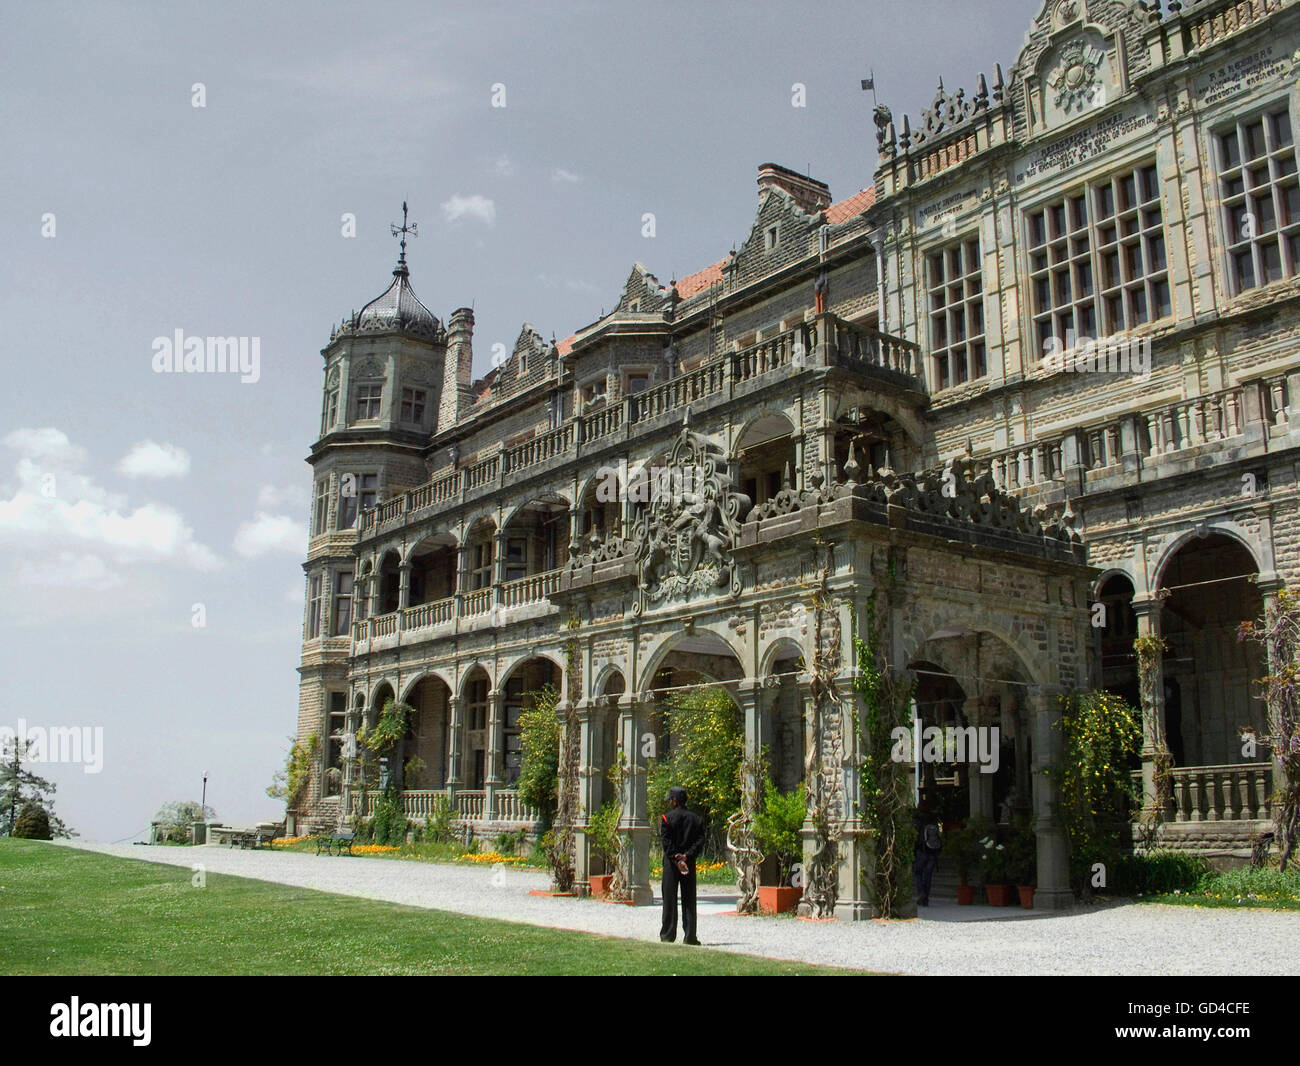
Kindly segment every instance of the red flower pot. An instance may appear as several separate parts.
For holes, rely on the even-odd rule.
[[[1017,886],[1021,907],[1028,909],[1032,909],[1035,889],[1034,886],[1023,886]]]
[[[957,887],[957,901],[959,905],[972,905],[974,898],[974,886],[962,884]]]
[[[603,899],[608,897],[610,888],[613,878],[612,874],[605,875],[592,875],[589,879],[590,892],[592,897],[598,899]]]
[[[774,915],[789,912],[795,910],[802,896],[802,889],[788,886],[759,886],[758,891],[759,904],[761,913]]]
[[[1004,884],[985,884],[985,891],[989,906],[1010,906],[1013,901],[1013,886]]]

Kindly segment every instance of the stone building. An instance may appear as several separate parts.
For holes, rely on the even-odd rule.
[[[1300,413],[1289,405],[1300,380],[1300,186],[1293,129],[1300,112],[1300,5],[1294,0],[1146,4],[1125,0],[1051,0],[1034,17],[1020,55],[966,92],[943,89],[916,120],[876,108],[879,162],[871,187],[837,202],[824,183],[770,163],[759,168],[755,223],[736,251],[696,274],[664,283],[637,264],[613,311],[556,344],[525,324],[508,361],[472,380],[473,313],[460,308],[443,323],[414,296],[403,252],[389,289],[336,327],[324,351],[322,430],[310,456],[314,479],[298,734],[323,740],[295,818],[328,822],[372,802],[352,787],[345,738],[393,697],[417,708],[393,773],[413,754],[414,778],[399,781],[412,818],[443,792],[481,833],[532,822],[513,787],[519,771],[518,715],[539,685],[555,683],[581,722],[580,819],[613,794],[607,771],[623,755],[631,772],[622,807],[634,894],[649,896],[644,744],[664,692],[713,681],[733,694],[750,751],[766,749],[782,788],[812,776],[836,809],[837,914],[864,916],[869,833],[858,818],[852,639],[874,609],[890,666],[917,678],[917,713],[927,724],[998,725],[1006,749],[997,775],[960,766],[925,767],[925,785],[974,813],[1031,812],[1038,845],[1040,906],[1068,902],[1064,840],[1046,783],[1061,693],[1103,686],[1140,702],[1133,638],[1150,633],[1168,641],[1144,705],[1143,784],[1154,803],[1154,758],[1163,736],[1176,762],[1164,833],[1174,847],[1235,847],[1269,814],[1269,752],[1243,757],[1240,729],[1264,721],[1249,684],[1264,668],[1235,630],[1300,573]],[[578,880],[594,872],[594,855],[579,835]]]

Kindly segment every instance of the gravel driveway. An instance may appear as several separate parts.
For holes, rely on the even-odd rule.
[[[701,886],[699,936],[705,945],[731,951],[822,964],[913,974],[1050,975],[1140,975],[1295,974],[1300,946],[1300,915],[1290,912],[1139,905],[1092,906],[1061,914],[940,903],[923,910],[923,920],[897,922],[821,923],[726,916],[736,897],[725,889]],[[535,872],[369,858],[207,847],[173,848],[93,844],[76,841],[65,846],[185,868],[200,862],[209,873],[229,874],[341,894],[512,921],[653,941],[658,935],[659,911],[586,900],[529,896],[529,889],[546,889],[548,876]]]

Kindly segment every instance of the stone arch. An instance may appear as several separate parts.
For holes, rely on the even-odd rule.
[[[683,644],[692,641],[711,642],[718,650],[716,654],[732,656],[740,666],[743,678],[749,656],[747,648],[738,649],[733,643],[711,628],[705,628],[696,633],[677,630],[666,633],[646,656],[635,685],[640,698],[647,698],[652,691],[655,677],[669,655]]]
[[[591,692],[591,699],[599,699],[616,693],[610,693],[610,687],[616,682],[621,686],[616,694],[621,696],[627,692],[627,672],[621,665],[614,663],[606,663],[598,672],[593,681]]]
[[[1222,535],[1238,542],[1251,557],[1257,573],[1272,572],[1271,558],[1265,558],[1266,552],[1259,538],[1251,534],[1239,524],[1229,519],[1220,517],[1209,520],[1179,534],[1165,544],[1160,551],[1157,564],[1151,571],[1152,575],[1151,586],[1147,591],[1151,594],[1158,592],[1163,586],[1169,565],[1187,545],[1197,539],[1205,539],[1216,534]]]
[[[559,652],[549,649],[535,649],[522,654],[508,663],[500,667],[497,687],[501,688],[510,681],[512,676],[520,667],[529,662],[537,660],[543,660],[551,664],[555,669],[559,678],[557,685],[562,691],[566,666]]]
[[[1136,593],[1138,586],[1138,581],[1130,567],[1113,566],[1103,570],[1091,583],[1089,591],[1090,601],[1096,601],[1101,591],[1109,581],[1115,578],[1124,578],[1132,585]]]
[[[447,687],[449,693],[454,693],[456,689],[452,679],[444,671],[437,668],[425,668],[418,674],[405,686],[404,693],[401,698],[403,702],[409,702],[409,696],[422,681],[437,680]]]
[[[738,472],[740,490],[755,507],[774,498],[785,487],[798,488],[802,481],[798,469],[798,456],[795,440],[798,431],[789,416],[782,412],[765,409],[750,419],[735,437],[731,453]]]
[[[761,655],[758,676],[765,677],[773,674],[773,668],[778,661],[788,657],[783,653],[792,652],[807,663],[807,650],[800,642],[791,637],[778,637],[770,643]]]
[[[458,684],[452,688],[461,699],[465,698],[467,685],[475,674],[481,672],[487,679],[490,691],[495,690],[496,684],[492,669],[487,663],[477,660],[464,667],[459,677]]]

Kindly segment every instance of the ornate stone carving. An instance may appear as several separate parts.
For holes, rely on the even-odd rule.
[[[354,370],[353,375],[354,380],[361,379],[383,378],[385,374],[382,366],[375,358],[367,358],[358,363]]]
[[[739,572],[730,555],[739,540],[741,519],[752,507],[749,498],[735,490],[722,449],[708,438],[691,431],[688,420],[669,454],[670,491],[656,493],[634,525],[633,538],[638,575],[638,593],[634,607],[635,614],[660,601],[729,589],[734,596],[740,593]]]
[[[1047,79],[1047,85],[1055,92],[1054,103],[1063,113],[1081,112],[1096,101],[1103,88],[1099,75],[1101,65],[1106,53],[1100,48],[1080,38],[1067,44],[1061,50],[1059,62]]]

